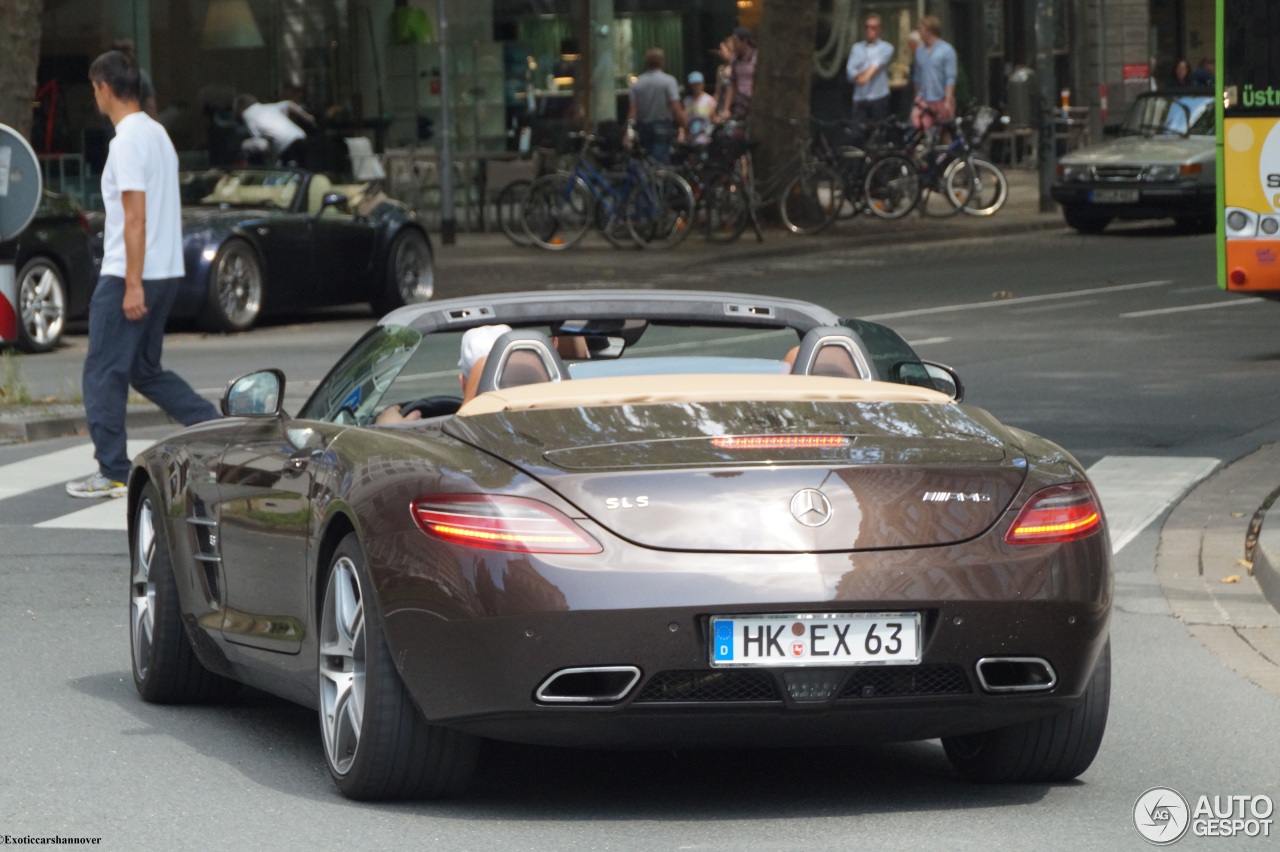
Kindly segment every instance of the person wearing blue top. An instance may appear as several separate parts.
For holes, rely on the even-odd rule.
[[[866,38],[853,46],[846,67],[847,78],[854,85],[852,118],[853,122],[853,135],[855,144],[861,144],[865,136],[864,125],[868,122],[881,121],[889,115],[890,93],[887,68],[894,54],[893,46],[880,38],[881,20],[879,14],[871,13],[864,22]]]
[[[916,50],[913,82],[916,87],[916,96],[911,115],[912,126],[927,130],[936,123],[951,121],[955,116],[955,88],[957,72],[957,55],[953,46],[941,39],[941,23],[938,17],[930,15],[921,18],[918,28],[922,41],[921,46]]]

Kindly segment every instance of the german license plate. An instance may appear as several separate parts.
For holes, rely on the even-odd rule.
[[[887,613],[821,613],[712,616],[710,662],[713,667],[742,666],[770,666],[775,667],[898,664],[918,664],[920,660],[920,613],[891,612]]]
[[[1139,191],[1136,189],[1096,189],[1091,192],[1091,200],[1096,203],[1135,203],[1139,201]]]

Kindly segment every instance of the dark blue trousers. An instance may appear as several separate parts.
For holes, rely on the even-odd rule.
[[[101,473],[112,480],[126,482],[131,466],[126,447],[126,404],[130,385],[184,426],[220,417],[218,410],[208,401],[201,397],[179,376],[162,368],[160,363],[166,319],[177,294],[181,279],[144,280],[146,315],[138,321],[129,321],[123,314],[124,281],[122,277],[102,275],[91,298],[89,318],[89,347],[83,374],[83,395],[89,431]]]

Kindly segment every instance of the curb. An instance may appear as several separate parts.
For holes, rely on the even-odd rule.
[[[87,419],[82,414],[56,414],[20,419],[0,419],[0,439],[13,442],[25,443],[34,441],[87,435]],[[174,422],[160,409],[149,406],[131,406],[126,414],[126,428],[135,429],[166,425]]]
[[[1258,510],[1257,522],[1260,526],[1253,554],[1253,563],[1252,572],[1266,598],[1273,607],[1280,611],[1280,506],[1275,506],[1276,498],[1280,492],[1278,488]],[[1272,521],[1271,525],[1266,524],[1268,520]]]

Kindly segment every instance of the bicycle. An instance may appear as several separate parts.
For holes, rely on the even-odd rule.
[[[605,237],[614,247],[625,247],[628,236],[634,244],[649,248],[671,248],[686,237],[693,219],[695,205],[690,185],[671,170],[654,167],[637,144],[632,147],[625,171],[615,179],[592,163],[590,155],[599,145],[601,137],[591,133],[573,133],[569,138],[580,138],[584,141],[571,171],[549,174],[534,180],[527,190],[522,209],[523,228],[534,244],[549,250],[563,250],[578,244],[593,223],[599,222]]]
[[[749,224],[754,224],[758,242],[764,238],[752,214],[750,196],[746,182],[736,167],[746,150],[745,140],[733,126],[717,125],[713,130],[711,140],[706,144],[678,142],[673,146],[673,165],[676,170],[691,186],[696,201],[696,219],[708,241],[729,242],[738,239]]]
[[[755,220],[756,210],[776,203],[779,217],[786,228],[794,234],[816,234],[831,224],[842,202],[842,179],[838,173],[814,154],[810,140],[805,140],[798,145],[795,153],[762,184],[756,181],[752,154],[748,148],[743,157],[743,176],[749,193],[752,220]],[[798,125],[799,120],[789,119],[791,124]]]
[[[964,211],[981,216],[991,216],[1002,207],[1007,197],[1007,182],[1002,172],[989,161],[975,154],[976,149],[996,118],[996,112],[989,107],[971,108],[969,114],[954,121],[936,124],[928,131],[915,129],[906,136],[905,151],[887,156],[869,171],[865,187],[872,213],[883,218],[894,219],[907,215],[912,209],[920,209],[923,215],[948,216]],[[951,140],[943,144],[937,140],[940,127],[950,130]],[[882,126],[887,130],[903,130],[902,125],[890,121]],[[945,207],[933,201],[939,195],[945,202]]]

